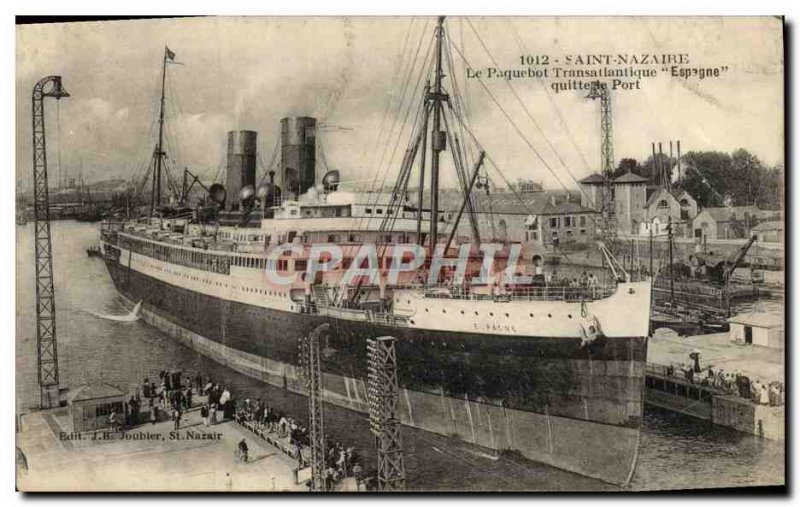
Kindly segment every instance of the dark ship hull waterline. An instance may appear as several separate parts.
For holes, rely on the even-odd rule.
[[[143,319],[193,349],[247,376],[302,394],[306,391],[296,372],[298,339],[323,322],[330,322],[331,336],[325,346],[324,377],[325,401],[355,410],[366,411],[366,338],[388,335],[397,337],[402,424],[475,443],[491,449],[516,451],[527,458],[616,484],[627,484],[634,470],[641,422],[646,353],[646,332],[639,336],[607,336],[588,346],[578,337],[497,334],[493,332],[459,332],[412,328],[387,322],[369,322],[269,307],[268,296],[265,305],[247,303],[259,289],[243,287],[218,290],[228,276],[175,264],[106,244],[106,264],[116,287],[132,306],[140,300]],[[569,321],[587,309],[604,321],[631,315],[630,309],[622,310],[633,292],[649,291],[649,283],[620,284],[612,297],[585,304],[562,301],[532,302],[521,307],[529,320],[541,319],[543,335],[549,322]],[[459,301],[445,301],[441,307],[459,320]],[[515,320],[518,316],[503,317],[509,303],[495,303],[499,317]],[[497,317],[497,329],[510,326]],[[431,310],[438,308],[434,299],[426,305]],[[227,292],[231,297],[221,297],[212,293]],[[649,297],[642,305],[649,309]]]

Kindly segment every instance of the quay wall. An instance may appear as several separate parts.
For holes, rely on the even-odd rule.
[[[584,409],[586,419],[571,418],[511,409],[505,407],[437,394],[401,389],[399,403],[402,424],[458,439],[499,452],[514,451],[528,459],[614,484],[625,485],[630,482],[636,464],[640,429],[597,423],[588,420],[595,410],[603,410],[599,405],[586,405]],[[300,395],[307,395],[307,389],[299,379],[294,365],[279,362],[225,346],[186,329],[142,306],[141,315],[144,321],[211,359],[237,372]],[[367,386],[363,380],[323,372],[323,398],[325,402],[360,412],[367,411]],[[134,304],[126,299],[126,303],[130,308]]]
[[[759,405],[734,395],[711,394],[710,390],[697,384],[692,384],[675,377],[666,377],[648,371],[646,380],[645,399],[646,404],[700,419],[708,420],[717,425],[731,428],[741,432],[773,440],[785,441],[785,406],[777,406]],[[648,365],[648,370],[652,370],[653,365]]]

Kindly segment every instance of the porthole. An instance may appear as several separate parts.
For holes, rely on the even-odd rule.
[[[535,316],[533,315],[535,314],[531,313],[528,315],[532,318]]]
[[[568,314],[568,318],[571,319],[572,319],[572,314]]]
[[[548,312],[548,318],[552,318],[552,314],[549,314]]]

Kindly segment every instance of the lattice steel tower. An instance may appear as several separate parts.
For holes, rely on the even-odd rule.
[[[32,95],[33,151],[34,212],[35,222],[35,258],[38,380],[40,388],[40,407],[51,408],[59,405],[59,377],[57,348],[55,303],[52,260],[52,248],[49,215],[49,199],[44,104],[44,97],[62,98],[70,96],[63,88],[60,76],[48,76],[37,83],[34,87]]]
[[[310,431],[309,436],[311,447],[312,491],[325,491],[325,443],[323,411],[321,361],[319,340],[329,329],[329,324],[325,323],[318,326],[306,337],[300,338],[300,372],[309,391],[309,419]]]
[[[375,434],[378,454],[378,490],[383,491],[405,491],[406,485],[403,448],[401,438],[398,411],[399,388],[397,378],[397,362],[395,348],[395,338],[386,336],[367,340],[368,362],[368,398],[370,422],[370,430]]]
[[[603,223],[602,227],[605,240],[613,235],[614,196],[611,185],[612,177],[615,167],[613,147],[612,108],[611,99],[607,84],[597,81],[593,81],[587,99],[600,99],[601,115],[600,121],[601,127],[601,164],[603,181],[601,215]]]

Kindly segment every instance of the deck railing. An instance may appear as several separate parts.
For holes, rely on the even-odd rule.
[[[590,301],[608,298],[616,291],[617,285],[597,285],[590,287],[576,287],[558,286],[536,287],[512,287],[499,289],[490,293],[477,293],[458,286],[445,291],[441,289],[425,289],[424,298],[468,300],[490,300],[498,302],[515,301]]]

